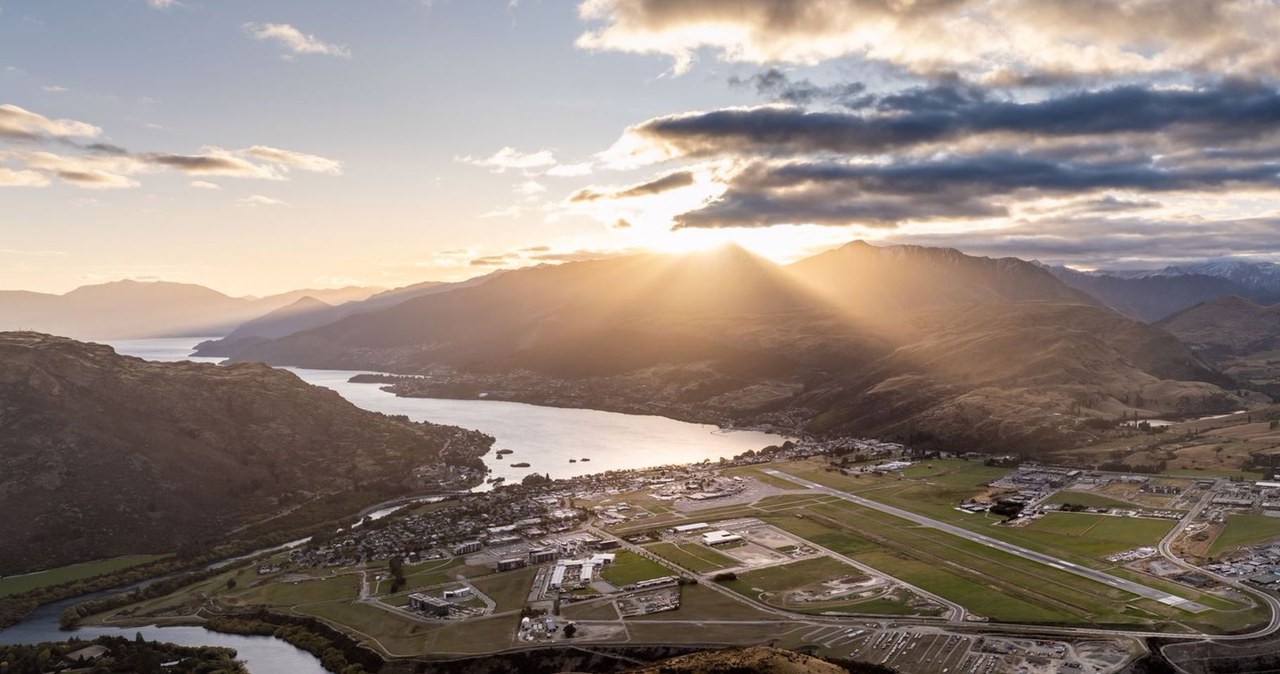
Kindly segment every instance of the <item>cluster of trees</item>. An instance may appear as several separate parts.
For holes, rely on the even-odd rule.
[[[67,642],[30,645],[0,645],[0,674],[43,674],[65,669],[65,656],[90,645],[100,645],[108,650],[108,654],[92,662],[93,673],[159,674],[164,671],[180,674],[248,674],[248,670],[236,660],[236,650],[214,647],[187,647],[164,643],[145,641],[140,635],[133,641],[120,637],[103,637],[90,641],[71,640]],[[165,668],[161,664],[176,661],[176,665]]]
[[[1099,470],[1111,472],[1125,472],[1145,474],[1157,474],[1165,472],[1167,463],[1163,459],[1151,464],[1138,464],[1130,465],[1118,460],[1112,460],[1098,466]]]
[[[393,594],[399,592],[406,586],[407,582],[403,568],[403,561],[401,557],[397,556],[393,556],[388,560],[389,564],[389,571],[392,578],[392,583],[390,591]]]
[[[307,617],[282,615],[265,610],[260,610],[253,613],[233,616],[220,616],[210,619],[204,626],[210,630],[231,634],[269,636],[281,639],[300,649],[315,655],[327,670],[336,674],[356,674],[377,673],[385,663],[379,655],[359,645],[357,641],[320,621]]]

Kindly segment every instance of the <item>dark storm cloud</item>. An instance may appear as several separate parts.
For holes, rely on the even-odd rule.
[[[688,171],[678,171],[663,175],[650,181],[626,188],[611,192],[607,192],[589,188],[580,190],[570,196],[570,201],[577,202],[586,202],[604,199],[619,199],[653,195],[694,184],[694,175]]]
[[[148,163],[167,167],[187,172],[217,172],[224,171],[233,172],[243,170],[247,163],[227,157],[223,157],[204,155],[186,155],[153,153],[139,156],[142,160]]]
[[[1007,154],[993,154],[887,164],[863,164],[800,162],[780,165],[756,164],[735,175],[721,198],[676,218],[675,227],[762,227],[780,224],[860,225],[890,227],[906,221],[997,217],[1007,215],[1007,198],[1012,196],[1075,195],[1109,190],[1169,192],[1230,188],[1280,189],[1280,165],[1194,169],[1166,169],[1147,164],[1116,163],[1102,164],[1063,163],[1036,157]],[[1142,202],[1101,201],[1098,210],[1138,207]]]
[[[973,254],[997,256],[1010,256],[1092,268],[1116,266],[1118,260],[1131,260],[1140,268],[1179,261],[1247,255],[1270,255],[1280,247],[1280,219],[1269,217],[1188,221],[1166,219],[1081,217],[1055,220],[1017,223],[1005,229],[943,234],[931,234],[890,237],[893,243],[959,247]]]
[[[977,89],[949,86],[912,90],[877,99],[874,113],[811,111],[790,107],[727,109],[654,118],[632,128],[630,132],[681,156],[708,156],[732,154],[751,156],[818,153],[875,154],[993,134],[1054,138],[1166,133],[1197,144],[1229,144],[1276,132],[1280,121],[1280,93],[1270,87],[1228,82],[1193,90],[1165,90],[1135,85],[1071,93],[1035,102],[1020,102],[992,98]]]
[[[831,102],[850,108],[864,107],[871,99],[866,93],[866,87],[861,83],[848,83],[832,85],[817,85],[806,79],[792,80],[783,70],[776,68],[771,68],[746,78],[732,76],[727,80],[732,87],[753,87],[759,95],[773,101],[785,102],[795,105],[808,105],[815,102]]]
[[[102,186],[112,184],[114,181],[112,176],[101,173],[88,171],[63,170],[56,172],[57,176],[64,181],[73,184],[88,186]]]

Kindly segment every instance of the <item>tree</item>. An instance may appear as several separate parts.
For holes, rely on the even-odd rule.
[[[564,627],[564,634],[565,638],[572,638],[576,635],[577,631],[577,627],[574,623],[570,623]]]

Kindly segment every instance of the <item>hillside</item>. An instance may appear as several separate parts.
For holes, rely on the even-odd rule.
[[[1000,451],[1065,446],[1094,438],[1091,419],[1217,411],[1240,403],[1218,386],[1232,384],[1167,333],[1120,315],[1061,283],[1040,267],[1020,260],[977,258],[946,249],[875,247],[858,242],[785,267],[733,248],[686,256],[641,255],[514,271],[481,285],[417,298],[383,310],[350,316],[332,324],[237,350],[236,361],[433,375],[430,379],[395,380],[393,389],[401,395],[500,399],[651,414],[722,424],[770,425],[791,430],[933,439],[948,446]]]
[[[1230,296],[1194,306],[1162,320],[1158,325],[1178,337],[1206,358],[1237,378],[1263,386],[1273,385],[1280,377],[1280,305],[1264,306],[1242,297]]]
[[[363,411],[329,390],[308,385],[290,373],[253,364],[219,366],[190,363],[157,363],[117,355],[110,347],[33,333],[0,333],[0,533],[6,552],[0,559],[0,575],[129,553],[159,553],[222,540],[236,527],[337,492],[351,495],[356,509],[407,490],[415,467],[451,462],[469,463],[487,448],[486,438],[451,427],[415,423]],[[440,452],[452,437],[448,458]]]
[[[220,339],[209,340],[197,345],[195,355],[213,357],[230,356],[250,346],[330,324],[349,316],[390,307],[414,298],[441,293],[482,284],[502,272],[496,272],[455,283],[425,282],[380,292],[364,298],[341,303],[317,301],[303,303],[303,297],[289,306],[245,322],[237,326]]]
[[[932,306],[1028,300],[1054,300],[1073,303],[1097,304],[1088,294],[1069,288],[1039,266],[1016,258],[982,258],[966,255],[954,249],[913,246],[895,246],[875,247],[860,240],[794,263],[787,269],[808,287],[844,310],[857,314],[909,311]]]

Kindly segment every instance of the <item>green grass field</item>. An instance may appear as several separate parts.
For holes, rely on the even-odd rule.
[[[745,596],[755,597],[762,592],[770,593],[796,589],[812,586],[825,581],[843,577],[866,577],[862,571],[830,557],[823,556],[738,574],[737,580],[723,582],[723,585]]]
[[[330,578],[292,582],[275,582],[253,588],[240,596],[247,601],[260,604],[283,606],[323,602],[341,599],[357,599],[359,592],[359,577],[355,574],[348,574]]]
[[[534,566],[527,568],[478,579],[471,583],[496,603],[496,612],[502,612],[521,609],[525,604],[532,586],[537,570]]]
[[[673,571],[659,564],[628,551],[619,551],[616,556],[614,563],[603,567],[601,574],[606,581],[616,586],[620,587],[642,581],[673,575]]]
[[[0,597],[85,579],[104,574],[130,568],[162,559],[168,555],[132,555],[72,565],[29,574],[0,578]]]
[[[1212,555],[1242,547],[1254,545],[1280,538],[1280,518],[1270,517],[1263,515],[1230,515],[1224,528],[1211,546],[1209,552]]]
[[[650,552],[677,565],[696,573],[706,573],[738,565],[736,561],[718,552],[697,544],[658,543],[646,547]]]

